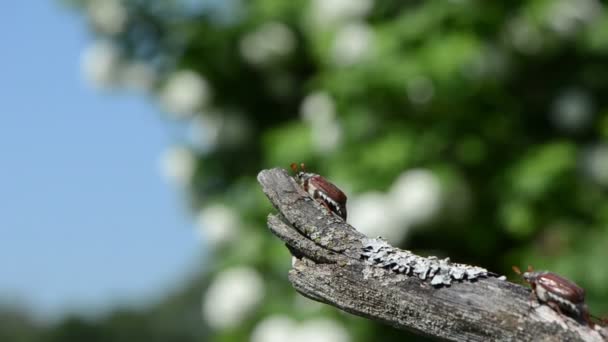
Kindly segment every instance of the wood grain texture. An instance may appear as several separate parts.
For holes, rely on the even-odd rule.
[[[353,314],[382,322],[395,327],[442,340],[459,341],[608,341],[608,331],[599,327],[592,329],[570,318],[561,316],[545,305],[533,304],[530,300],[530,290],[526,287],[493,277],[487,277],[472,281],[464,280],[440,287],[432,286],[429,281],[397,273],[389,269],[372,265],[362,257],[363,246],[368,238],[308,196],[284,169],[272,169],[259,172],[258,179],[265,193],[279,213],[268,217],[268,226],[272,233],[282,240],[297,259],[288,277],[296,290],[306,297],[331,305]]]

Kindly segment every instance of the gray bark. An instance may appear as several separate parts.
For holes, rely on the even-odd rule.
[[[265,193],[279,213],[268,217],[268,225],[272,233],[284,241],[296,260],[289,274],[289,280],[297,291],[307,297],[333,306],[350,313],[385,323],[394,327],[443,340],[462,341],[607,341],[608,332],[598,326],[592,328],[557,313],[547,306],[531,302],[529,288],[505,280],[479,267],[450,263],[446,260],[420,257],[406,251],[401,251],[379,240],[368,238],[306,194],[290,175],[281,168],[261,171],[257,178]]]

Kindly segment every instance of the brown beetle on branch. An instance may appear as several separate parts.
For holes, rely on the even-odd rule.
[[[542,303],[545,303],[560,314],[566,314],[592,327],[595,325],[591,320],[588,308],[585,302],[585,290],[570,280],[549,271],[534,271],[531,266],[528,266],[528,270],[522,274],[521,270],[517,266],[513,266],[513,270],[518,274],[522,276],[524,280],[532,286],[532,296]]]
[[[315,199],[325,206],[329,211],[336,214],[346,221],[347,214],[346,205],[347,197],[340,189],[323,177],[317,174],[306,172],[304,163],[300,163],[301,171],[298,171],[298,167],[296,163],[292,163],[291,168],[295,173],[295,178],[297,181],[304,189],[308,193]]]

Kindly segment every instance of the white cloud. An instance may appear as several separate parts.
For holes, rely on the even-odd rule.
[[[265,290],[263,279],[255,269],[241,266],[226,270],[218,274],[212,282],[204,296],[203,305],[203,316],[211,327],[217,329],[224,329],[236,326],[249,316],[259,305],[263,298]]]

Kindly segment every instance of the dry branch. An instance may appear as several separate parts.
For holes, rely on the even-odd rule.
[[[283,169],[273,169],[260,172],[258,179],[264,191],[280,214],[269,216],[268,225],[273,234],[283,240],[297,260],[289,274],[289,279],[297,291],[307,297],[336,307],[353,314],[386,323],[397,328],[440,339],[456,341],[606,341],[608,333],[600,328],[592,329],[572,319],[558,314],[545,305],[531,305],[529,289],[502,279],[479,267],[449,263],[445,260],[420,257],[392,247],[380,240],[368,238],[308,196]]]

